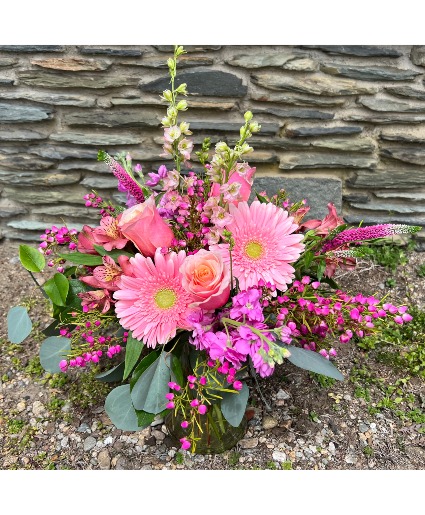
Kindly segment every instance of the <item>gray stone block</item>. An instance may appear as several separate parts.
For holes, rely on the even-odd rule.
[[[118,48],[107,47],[97,46],[78,46],[77,48],[81,54],[98,55],[105,55],[123,57],[140,57],[143,53],[140,49],[136,49],[128,47],[127,48],[122,46]]]
[[[342,125],[331,127],[322,127],[318,126],[314,127],[303,126],[299,126],[295,124],[288,124],[285,128],[285,134],[289,137],[293,138],[298,137],[317,137],[333,135],[346,135],[357,134],[362,133],[363,127]]]
[[[52,119],[54,110],[52,108],[46,107],[8,103],[0,103],[0,122],[5,123],[13,123],[34,122]]]
[[[344,153],[345,154],[339,154],[335,152],[309,153],[311,152],[299,152],[295,153],[286,153],[282,156],[281,156],[279,168],[286,170],[300,169],[323,168],[375,168],[377,164],[377,161],[375,157],[367,155],[360,155]]]
[[[251,76],[252,82],[268,89],[280,91],[292,91],[297,93],[330,96],[346,95],[371,94],[378,92],[379,88],[374,85],[366,85],[363,83],[359,83],[353,80],[330,77],[323,75],[315,74],[301,80],[297,77],[269,72],[257,72]]]
[[[365,80],[372,81],[376,80],[383,81],[402,81],[413,80],[422,72],[410,69],[403,69],[395,67],[367,66],[351,66],[327,63],[320,66],[320,70],[331,75],[335,75],[352,79]]]
[[[271,107],[263,109],[253,108],[252,111],[255,114],[270,114],[278,117],[282,119],[289,119],[293,118],[300,119],[310,119],[329,120],[334,118],[334,113],[323,111],[307,109],[302,109],[280,108]]]
[[[79,111],[75,110],[63,113],[63,117],[64,123],[69,126],[90,126],[113,127],[139,127],[144,128],[155,127],[159,127],[161,118],[161,113],[149,108],[134,108],[130,109],[93,110],[83,110]]]
[[[327,203],[332,202],[336,207],[339,214],[342,210],[342,183],[340,179],[316,178],[291,178],[283,176],[272,176],[268,177],[256,177],[254,180],[253,191],[259,192],[266,191],[269,196],[276,194],[282,187],[287,193],[291,202],[296,202],[306,198],[310,210],[304,219],[322,219],[328,214]],[[255,200],[255,193],[252,193],[250,200]]]
[[[189,94],[194,95],[198,95],[224,97],[244,97],[247,92],[247,86],[242,84],[242,79],[233,74],[219,70],[209,71],[201,71],[187,72],[177,75],[175,83],[176,86],[186,82]],[[169,88],[169,78],[165,77],[146,83],[141,83],[139,87],[143,91],[157,93],[161,94],[165,89]]]
[[[316,50],[320,50],[326,53],[338,55],[346,55],[358,57],[399,57],[403,55],[402,52],[392,48],[375,46],[359,45],[302,45],[301,48],[308,48]]]
[[[17,72],[20,83],[35,87],[58,88],[82,88],[97,89],[114,88],[128,86],[136,86],[139,80],[137,77],[126,77],[122,75],[114,76],[100,72],[95,75],[84,72],[69,73],[53,72],[45,70],[26,70]]]
[[[418,100],[425,100],[425,91],[422,89],[417,89],[410,86],[397,86],[395,87],[389,87],[385,88],[385,91],[392,95],[403,98],[406,97]]]
[[[66,47],[62,45],[0,45],[0,52],[27,53],[34,53],[65,52]]]

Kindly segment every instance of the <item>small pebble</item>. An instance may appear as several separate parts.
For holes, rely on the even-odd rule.
[[[266,415],[263,417],[263,421],[262,425],[263,429],[268,430],[273,428],[277,426],[278,424],[278,422],[274,417]]]
[[[275,461],[279,462],[283,462],[287,461],[286,453],[281,451],[274,451],[272,455],[272,459]]]
[[[239,443],[240,447],[243,449],[251,449],[257,447],[259,442],[258,438],[249,438],[247,439],[242,439]]]
[[[95,447],[97,442],[95,438],[91,436],[88,436],[84,441],[83,447],[85,452],[89,451]]]
[[[99,454],[97,458],[99,467],[102,470],[109,470],[111,467],[111,459],[108,450],[104,449],[99,453]]]

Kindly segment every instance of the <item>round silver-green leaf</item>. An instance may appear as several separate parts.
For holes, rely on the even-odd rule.
[[[71,349],[71,340],[67,338],[53,336],[44,340],[41,346],[39,354],[41,366],[47,371],[51,373],[60,373],[61,371],[59,365],[60,361],[66,358]]]
[[[126,384],[117,387],[110,392],[105,401],[105,409],[110,419],[117,429],[128,431],[136,431],[140,429],[136,412],[131,400],[130,389],[130,385]]]
[[[22,342],[30,333],[32,328],[32,323],[29,317],[28,312],[26,308],[22,306],[15,306],[9,310],[7,317],[8,338],[11,343],[18,344]]]

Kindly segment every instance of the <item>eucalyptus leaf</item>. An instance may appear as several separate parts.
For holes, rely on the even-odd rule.
[[[293,346],[289,346],[282,343],[278,342],[280,346],[286,348],[291,354],[287,359],[293,364],[301,368],[339,380],[343,380],[344,378],[342,374],[338,370],[331,362],[316,352],[309,350]]]
[[[7,317],[8,339],[11,343],[18,344],[23,342],[27,336],[31,333],[32,327],[32,323],[26,308],[22,306],[15,306],[9,310]]]
[[[230,425],[234,427],[238,427],[242,420],[245,413],[248,399],[249,395],[249,389],[247,385],[243,381],[242,385],[243,385],[242,389],[238,392],[232,393],[228,392],[224,392],[222,395],[221,408],[223,415]]]
[[[157,350],[157,352],[153,351],[143,358],[137,366],[133,372],[132,376],[130,380],[130,386],[132,390],[134,386],[142,374],[158,357],[159,353]]]
[[[132,337],[131,331],[127,337],[127,341],[125,349],[125,366],[123,378],[125,380],[130,374],[139,359],[143,349],[144,343]]]
[[[121,362],[120,364],[95,376],[95,378],[102,382],[108,382],[106,383],[122,381],[123,379],[124,366],[125,366],[124,362]]]
[[[57,373],[61,372],[59,365],[60,361],[66,358],[71,349],[71,340],[67,338],[63,337],[52,336],[43,341],[39,351],[40,362],[43,368],[50,373]]]
[[[170,383],[171,375],[170,376],[171,361],[170,354],[162,352],[159,356],[141,375],[134,386],[131,391],[131,397],[133,404],[136,409],[145,411],[156,414],[164,410],[168,401],[165,396],[169,391],[168,381]]]
[[[130,393],[130,384],[126,384],[114,388],[108,395],[105,401],[105,410],[110,419],[117,429],[128,431],[136,431],[140,429],[137,415],[132,403]]]
[[[44,256],[40,252],[40,251],[30,246],[24,244],[19,246],[19,258],[24,268],[31,272],[39,272],[43,270],[45,266],[45,260]]]
[[[59,306],[65,306],[66,304],[67,295],[69,290],[69,281],[62,273],[57,273],[42,286],[44,290],[52,301],[55,304]]]

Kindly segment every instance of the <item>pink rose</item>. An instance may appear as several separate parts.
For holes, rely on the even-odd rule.
[[[187,256],[180,267],[179,271],[182,275],[182,284],[184,288],[195,297],[196,302],[191,305],[193,307],[199,307],[205,310],[211,310],[222,307],[228,300],[230,293],[230,271],[224,263],[220,254],[202,249],[195,254]]]
[[[141,253],[146,257],[153,257],[157,248],[162,247],[169,247],[174,236],[172,231],[159,214],[156,207],[154,197],[150,195],[149,199],[126,210],[122,214],[118,226],[125,238],[131,240]]]

